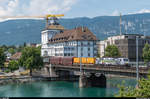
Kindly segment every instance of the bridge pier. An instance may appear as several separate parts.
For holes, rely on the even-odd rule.
[[[87,77],[83,74],[81,74],[79,78],[79,87],[82,88],[83,88],[88,86],[88,82]]]
[[[91,73],[91,75],[88,79],[88,83],[89,82],[91,87],[97,87],[106,88],[106,81],[107,83],[106,76],[103,74],[102,74],[98,77],[94,74],[96,73]]]
[[[52,67],[51,63],[47,68],[47,70],[49,77],[58,77],[58,75],[57,75],[55,70],[54,67]]]
[[[107,79],[106,81],[106,76],[103,74],[102,74],[99,76],[97,77],[95,74],[97,73],[91,73],[91,75],[92,76],[88,77],[85,75],[84,74],[80,75],[79,80],[79,86],[80,88],[87,87],[95,87],[106,88],[107,86],[106,85]]]

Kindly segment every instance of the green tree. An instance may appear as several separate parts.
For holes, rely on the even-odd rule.
[[[22,52],[25,47],[22,45],[20,45],[17,49],[16,48],[17,52]]]
[[[9,51],[8,52],[12,54],[12,55],[15,54],[16,50],[15,52],[15,49],[11,48],[7,50]]]
[[[119,97],[137,97],[146,98],[150,97],[150,77],[149,75],[147,79],[145,78],[143,78],[138,81],[139,85],[138,88],[129,86],[130,87],[125,87],[125,85],[123,84],[118,86],[120,90],[119,89],[119,93],[114,96]]]
[[[3,48],[4,52],[7,51],[8,47],[6,45],[2,45],[1,48]]]
[[[4,53],[4,49],[2,48],[0,48],[0,65],[1,67],[4,66],[4,63],[6,59],[6,57]]]
[[[145,63],[146,63],[150,62],[150,45],[147,43],[146,43],[143,49],[143,58]]]
[[[32,76],[32,69],[40,69],[43,65],[43,60],[41,56],[41,49],[40,48],[30,47],[25,47],[23,51],[22,50],[22,55],[20,59],[19,58],[19,62],[20,66],[24,66],[26,69],[30,69],[30,76]]]
[[[98,50],[97,55],[97,57],[100,57],[100,52]]]
[[[121,55],[119,51],[117,46],[115,45],[108,45],[105,50],[105,56],[108,57],[120,57]]]
[[[9,62],[8,67],[11,71],[11,72],[20,68],[19,67],[18,61],[13,60]]]

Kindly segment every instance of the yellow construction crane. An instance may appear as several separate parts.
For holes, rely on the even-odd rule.
[[[45,16],[47,17],[45,18],[54,17],[63,17],[65,15],[63,14],[54,15],[50,14]]]
[[[46,20],[46,27],[48,27],[48,24],[49,20],[56,20],[60,17],[63,17],[65,15],[63,14],[48,14],[44,16],[1,16],[3,17],[0,16],[1,19],[16,18],[45,18]]]

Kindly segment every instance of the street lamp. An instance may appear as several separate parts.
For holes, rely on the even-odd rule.
[[[136,36],[136,71],[137,77],[136,75],[137,83],[137,88],[139,84],[138,85],[139,77],[139,69],[138,66],[139,68],[138,64],[139,66],[138,61],[138,44],[139,46],[138,41],[138,36]]]

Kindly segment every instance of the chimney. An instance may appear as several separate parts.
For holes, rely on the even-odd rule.
[[[85,32],[86,30],[86,28],[82,26],[82,32]]]

